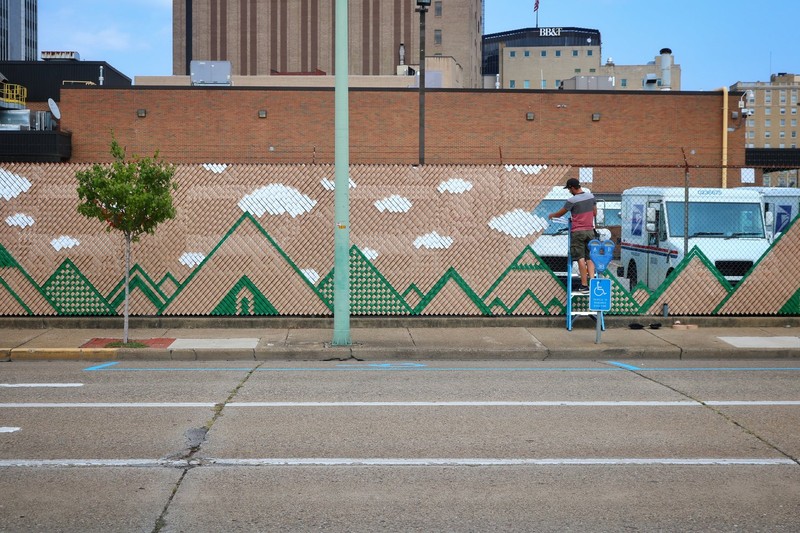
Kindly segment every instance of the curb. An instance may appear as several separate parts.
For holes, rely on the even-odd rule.
[[[112,360],[117,358],[118,349],[114,348],[15,348],[9,350],[8,357],[8,361],[43,360],[74,360],[103,361]]]

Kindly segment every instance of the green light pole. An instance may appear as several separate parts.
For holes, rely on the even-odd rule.
[[[431,0],[416,0],[417,7],[416,11],[420,13],[420,46],[419,55],[420,55],[419,76],[419,164],[424,166],[425,160],[425,90],[426,86],[425,73],[425,49],[426,15],[428,8],[431,4]]]
[[[332,346],[346,346],[351,344],[350,325],[350,311],[349,298],[350,294],[349,265],[350,230],[349,217],[349,123],[348,80],[349,67],[348,60],[348,0],[336,0],[335,11],[335,169],[334,286],[334,325]]]

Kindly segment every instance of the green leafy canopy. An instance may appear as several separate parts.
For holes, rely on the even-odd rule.
[[[94,164],[90,169],[76,173],[78,184],[77,192],[80,200],[78,212],[87,217],[96,218],[108,224],[107,230],[117,229],[134,242],[143,234],[152,234],[159,223],[174,217],[176,213],[173,203],[172,192],[178,188],[172,181],[175,170],[173,166],[160,160],[157,151],[153,158],[136,158],[127,162],[125,151],[115,139],[111,141],[111,153],[114,159],[111,165]]]

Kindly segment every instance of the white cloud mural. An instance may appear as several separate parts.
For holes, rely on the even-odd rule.
[[[31,185],[30,181],[23,177],[8,171],[4,169],[0,168],[0,197],[6,200],[9,200],[18,196],[22,193],[28,191]]]
[[[320,275],[316,270],[312,269],[302,269],[301,271],[304,276],[310,281],[312,285],[316,285],[317,281],[320,279]]]
[[[373,261],[379,256],[379,252],[376,250],[367,247],[361,248],[360,249],[365,257],[371,261]]]
[[[547,165],[506,165],[505,167],[507,171],[515,170],[524,174],[531,174],[538,175],[542,170],[546,170],[548,168]]]
[[[323,178],[320,183],[326,190],[333,191],[335,190],[335,181],[330,180],[326,178]],[[351,178],[347,178],[349,179],[349,188],[352,189],[356,188],[356,184]]]
[[[5,221],[9,226],[16,226],[22,228],[34,225],[34,220],[31,216],[21,213],[17,213],[13,215],[6,218]]]
[[[197,252],[187,252],[182,254],[179,260],[180,263],[190,268],[197,266],[205,259],[205,255],[201,253]]]
[[[66,249],[71,248],[80,244],[80,241],[76,239],[66,235],[62,235],[57,238],[52,240],[51,244],[56,251],[60,251],[62,249]]]
[[[454,178],[440,183],[437,189],[441,194],[446,192],[454,194],[459,194],[470,191],[472,188],[472,183],[468,181],[458,178]]]
[[[227,165],[225,164],[212,164],[206,163],[208,164],[203,164],[203,168],[204,168],[209,171],[214,173],[219,174],[223,172],[227,169]]]
[[[500,216],[492,218],[488,223],[489,227],[493,229],[517,238],[526,237],[544,229],[549,225],[549,220],[520,209],[516,209]]]
[[[260,217],[266,212],[272,215],[290,214],[293,218],[311,211],[317,202],[294,188],[280,184],[272,184],[256,190],[239,201],[238,206],[244,211]]]
[[[409,211],[413,203],[407,198],[396,195],[392,195],[392,196],[379,200],[374,203],[375,207],[381,212],[387,211],[393,213],[404,213]]]
[[[435,231],[416,238],[413,245],[418,249],[422,247],[429,249],[448,249],[453,243],[453,238],[448,236],[441,236]]]

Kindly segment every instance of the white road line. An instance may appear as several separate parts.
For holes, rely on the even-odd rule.
[[[0,427],[0,433],[12,433],[20,430],[22,428],[16,427]]]
[[[683,401],[411,401],[351,402],[232,402],[225,404],[225,408],[267,408],[372,407],[697,407],[705,405],[712,406],[800,406],[800,400],[778,401],[754,400],[696,401],[687,400]],[[99,402],[28,403],[0,403],[0,408],[204,408],[213,408],[220,404],[212,402]]]
[[[81,387],[85,384],[81,383],[14,383],[12,384],[0,383],[0,388],[66,388]]]
[[[654,466],[658,465],[679,466],[797,466],[796,462],[787,458],[539,458],[367,458],[257,458],[249,459],[227,458],[207,458],[191,460],[141,459],[74,459],[40,460],[12,459],[0,460],[0,468],[95,467],[155,467],[184,468],[192,466],[239,467],[299,467],[306,466],[329,467],[401,467],[416,466],[420,467],[439,466],[464,467],[543,466]]]

